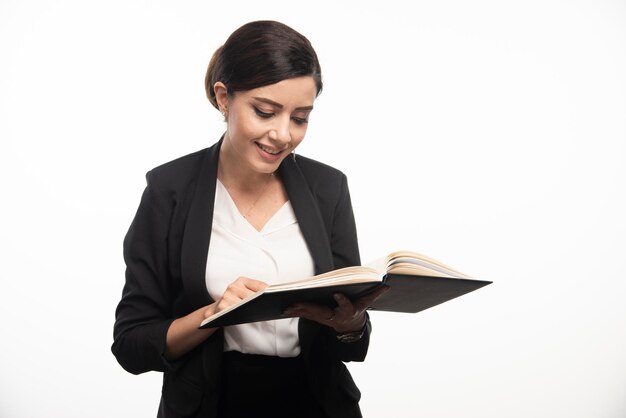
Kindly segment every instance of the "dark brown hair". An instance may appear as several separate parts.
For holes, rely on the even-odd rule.
[[[274,21],[253,21],[242,26],[232,33],[225,43],[215,51],[209,64],[205,79],[205,87],[208,99],[214,107],[218,108],[213,87],[216,82],[221,81],[227,88],[229,96],[238,91],[244,91],[276,83],[283,80],[303,76],[313,76],[317,87],[317,96],[322,90],[321,68],[316,54],[308,39],[287,25]]]

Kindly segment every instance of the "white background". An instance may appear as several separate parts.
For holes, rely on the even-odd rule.
[[[626,163],[626,3],[622,1],[416,1],[352,2],[74,1],[0,1],[0,184],[1,188],[0,379],[0,417],[154,417],[160,393],[160,374],[131,375],[121,369],[110,352],[114,312],[123,284],[122,241],[143,191],[145,172],[156,165],[213,144],[225,127],[204,96],[203,77],[210,55],[235,28],[253,19],[281,20],[307,35],[319,53],[325,82],[300,153],[332,164],[348,173],[364,262],[401,248],[424,252],[476,277],[495,281],[491,286],[416,315],[373,313],[374,329],[368,361],[349,366],[363,393],[362,406],[365,417],[516,417],[621,418],[626,416]]]

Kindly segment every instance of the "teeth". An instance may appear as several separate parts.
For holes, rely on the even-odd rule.
[[[282,151],[280,150],[273,150],[262,145],[263,144],[258,144],[259,147],[264,151],[270,154],[275,155],[276,155]]]

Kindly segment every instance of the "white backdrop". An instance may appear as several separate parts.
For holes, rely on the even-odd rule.
[[[307,35],[319,53],[325,82],[300,153],[332,164],[348,173],[364,262],[401,248],[424,252],[476,277],[495,281],[491,286],[416,315],[373,313],[374,329],[368,361],[349,365],[363,393],[362,406],[365,417],[513,417],[622,418],[626,416],[626,199],[626,2],[602,0],[458,1],[244,2],[115,0],[106,2],[1,0],[0,5],[0,155],[2,275],[0,286],[0,417],[154,417],[160,392],[160,374],[133,376],[123,371],[110,352],[114,312],[123,284],[122,240],[136,209],[148,168],[214,143],[225,127],[204,96],[202,77],[211,54],[235,28],[252,19],[281,20]]]

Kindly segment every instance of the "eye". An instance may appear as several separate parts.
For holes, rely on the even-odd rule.
[[[255,106],[254,105],[254,110],[257,115],[258,116],[265,119],[270,118],[275,115],[273,113],[269,113],[261,111],[260,109]]]
[[[292,119],[297,125],[301,125],[306,124],[308,123],[308,119],[304,118],[296,117],[292,117]]]

